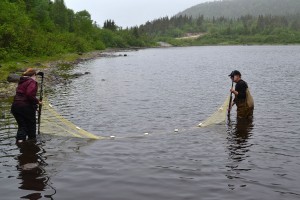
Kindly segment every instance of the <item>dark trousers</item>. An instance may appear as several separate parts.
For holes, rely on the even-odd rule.
[[[237,109],[237,117],[240,118],[248,118],[248,119],[253,117],[253,114],[254,108],[252,108],[248,107],[248,106],[246,101],[238,101],[237,103],[236,101]]]
[[[29,140],[36,139],[36,111],[35,107],[30,105],[26,106],[24,106],[12,105],[11,111],[13,115],[16,120],[18,125],[18,129],[16,139],[19,140],[26,140],[26,138],[27,136]]]

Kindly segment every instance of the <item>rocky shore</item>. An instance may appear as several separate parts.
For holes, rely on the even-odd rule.
[[[13,83],[5,82],[4,83],[0,83],[0,99],[3,99],[8,98],[14,95],[15,94],[15,90],[17,85],[17,83]]]
[[[109,57],[121,57],[121,56],[125,57],[128,55],[124,52],[136,50],[138,49],[109,49],[104,51],[97,51],[81,54],[79,54],[78,58],[74,60],[70,61],[61,60],[46,62],[37,63],[32,66],[28,66],[21,70],[12,73],[8,76],[6,81],[0,83],[0,99],[5,99],[14,96],[16,87],[21,74],[29,67],[39,70],[44,72],[45,76],[45,88],[51,88],[51,85],[56,84],[62,83],[66,83],[70,82],[73,78],[77,78],[89,74],[89,72],[78,72],[71,75],[68,71],[73,68],[80,63],[86,62],[94,59],[104,57],[102,58]]]

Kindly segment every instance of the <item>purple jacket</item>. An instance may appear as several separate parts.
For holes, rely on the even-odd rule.
[[[16,105],[21,106],[36,105],[40,102],[39,101],[36,97],[38,86],[37,82],[33,79],[29,77],[21,77],[16,90],[16,95],[15,95],[13,104]]]

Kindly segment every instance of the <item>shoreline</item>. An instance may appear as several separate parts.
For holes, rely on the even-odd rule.
[[[51,58],[41,61],[39,61],[43,59],[37,59],[34,64],[30,64],[26,62],[22,63],[16,62],[16,65],[19,64],[18,69],[14,70],[8,74],[19,75],[26,69],[30,67],[38,70],[42,70],[45,74],[45,84],[46,88],[51,88],[51,84],[55,83],[56,84],[70,81],[67,79],[76,78],[82,76],[88,73],[88,72],[81,74],[75,74],[71,75],[58,73],[72,68],[76,65],[85,62],[99,58],[115,57],[128,56],[125,54],[116,54],[119,52],[124,52],[137,51],[144,48],[125,48],[123,49],[108,49],[101,51],[95,51],[79,54],[68,54],[64,55],[60,58],[56,59]],[[6,76],[4,81],[0,81],[0,100],[4,100],[13,97],[15,94],[15,90],[17,86],[17,82],[8,82]]]

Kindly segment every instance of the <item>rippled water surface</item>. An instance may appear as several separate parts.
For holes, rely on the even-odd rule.
[[[225,199],[269,199],[300,199],[300,193],[300,72],[300,46],[228,46],[224,47],[197,47],[141,50],[134,52],[126,52],[128,57],[103,58],[79,64],[73,72],[92,72],[75,80],[68,84],[57,85],[49,96],[51,102],[60,113],[77,125],[95,134],[102,136],[117,136],[117,140],[101,140],[97,141],[41,135],[37,144],[26,144],[20,149],[13,144],[16,131],[14,120],[9,113],[9,102],[0,102],[1,111],[0,116],[0,199],[54,199],[157,200],[170,199],[174,200]],[[230,82],[227,75],[234,69],[240,70],[249,85],[255,100],[255,112],[253,121],[237,121],[232,112],[232,122],[228,126],[218,125],[205,128],[194,128],[198,123],[212,114],[224,101],[229,92]],[[174,129],[179,129],[179,133],[174,133]]]

